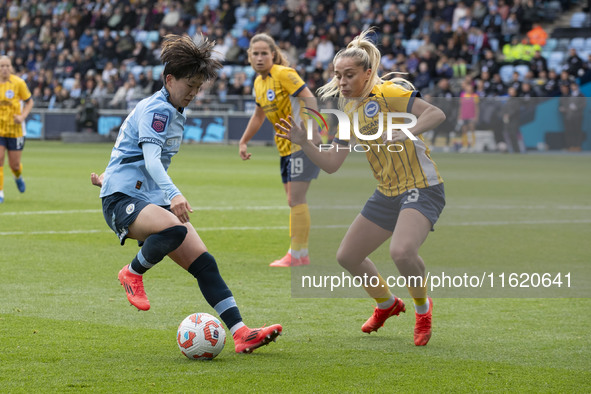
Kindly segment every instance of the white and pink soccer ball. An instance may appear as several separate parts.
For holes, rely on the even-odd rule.
[[[220,321],[213,316],[207,313],[195,313],[186,317],[179,326],[177,333],[177,343],[182,353],[189,359],[210,360],[214,358],[223,350],[226,339],[226,333]]]

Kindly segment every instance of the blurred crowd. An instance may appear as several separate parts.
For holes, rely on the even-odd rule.
[[[572,47],[567,56],[552,69],[542,54],[549,34],[539,24],[555,17],[544,13],[548,3],[538,0],[420,0],[411,2],[399,0],[309,1],[299,0],[271,1],[183,0],[52,0],[9,0],[0,3],[0,54],[11,56],[16,74],[24,78],[33,94],[37,108],[75,108],[89,100],[100,108],[127,109],[161,87],[159,53],[163,36],[169,33],[187,34],[197,39],[202,34],[216,41],[216,49],[225,60],[219,78],[203,89],[194,105],[199,108],[241,109],[242,97],[251,97],[254,74],[248,63],[247,53],[250,37],[263,31],[274,37],[290,61],[313,91],[332,78],[332,57],[361,31],[370,26],[376,26],[375,39],[383,53],[381,74],[393,71],[401,72],[425,94],[458,96],[470,87],[481,97],[509,96],[558,96],[568,94],[580,84],[591,80],[591,53],[583,57]],[[510,77],[501,74],[503,65],[515,66]],[[564,0],[560,6],[565,11],[570,5],[569,0]]]

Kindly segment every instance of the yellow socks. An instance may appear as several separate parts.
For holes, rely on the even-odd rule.
[[[420,287],[408,287],[408,291],[413,299],[413,302],[415,307],[415,311],[419,314],[423,314],[428,312],[429,306],[427,295],[427,283],[423,283],[424,286]]]
[[[383,309],[388,308],[393,305],[395,298],[389,289],[386,282],[380,274],[377,275],[378,281],[377,286],[369,286],[370,284],[368,282],[366,287],[364,282],[364,288],[370,297],[374,298],[377,304],[378,308]],[[372,280],[372,284],[374,284]]]
[[[21,162],[18,170],[19,171],[12,171],[15,177],[18,178],[20,177],[22,173],[23,167],[22,163]]]
[[[304,252],[307,256],[308,242],[311,223],[309,209],[307,204],[300,204],[291,208],[290,215],[290,225],[291,247],[292,254],[295,252]]]

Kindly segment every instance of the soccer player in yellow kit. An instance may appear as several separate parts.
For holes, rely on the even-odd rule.
[[[0,56],[0,203],[4,202],[4,168],[3,168],[6,150],[8,153],[8,159],[11,170],[14,175],[18,190],[22,193],[25,191],[25,183],[22,176],[22,166],[21,159],[25,141],[24,136],[24,123],[34,104],[31,93],[23,79],[11,74],[12,68],[11,59],[7,56]],[[20,103],[25,102],[24,107]]]
[[[293,112],[290,96],[308,100],[314,97],[304,82],[293,68],[288,67],[288,62],[283,56],[272,37],[264,33],[255,35],[251,40],[248,52],[249,60],[254,70],[259,74],[255,80],[254,85],[257,106],[246,128],[240,141],[239,150],[240,157],[244,160],[250,159],[251,155],[247,150],[247,144],[258,131],[266,117],[273,125],[289,115],[299,118],[299,109]],[[300,147],[283,138],[275,137],[275,141],[280,155],[280,167],[282,179],[290,208],[290,231],[291,243],[290,248],[284,257],[271,263],[272,267],[284,267],[306,265],[310,263],[308,252],[308,240],[311,222],[306,196],[311,180],[317,178],[320,169],[304,154]],[[320,142],[319,136],[316,142]]]
[[[437,220],[445,204],[443,181],[424,141],[420,134],[433,128],[445,120],[445,115],[441,110],[421,99],[410,83],[398,78],[387,82],[377,75],[381,57],[378,49],[367,37],[369,30],[357,37],[334,57],[335,77],[318,91],[321,97],[331,97],[338,92],[342,109],[354,122],[357,113],[360,133],[371,135],[376,134],[379,123],[379,112],[383,112],[385,124],[387,112],[405,112],[416,116],[416,124],[407,130],[417,139],[412,139],[400,129],[394,130],[389,141],[385,133],[378,139],[365,144],[371,148],[366,154],[374,176],[378,181],[377,189],[348,229],[337,252],[337,261],[354,276],[379,278],[378,286],[366,285],[365,290],[377,303],[374,313],[362,326],[362,331],[368,333],[378,330],[389,317],[406,311],[402,300],[394,296],[368,256],[389,238],[390,254],[401,275],[407,278],[408,290],[414,302],[416,322],[414,332],[414,343],[418,346],[425,346],[431,337],[433,301],[427,296],[425,264],[417,252]],[[276,125],[282,132],[277,135],[299,144],[310,159],[326,172],[335,172],[341,166],[349,152],[349,141],[338,134],[331,145],[322,151],[308,140],[303,125],[297,124],[291,118]],[[413,276],[424,279],[412,281]]]

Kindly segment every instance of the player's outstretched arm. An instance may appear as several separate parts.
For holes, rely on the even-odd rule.
[[[308,107],[313,110],[318,111],[318,103],[316,97],[312,93],[308,87],[305,87],[297,96],[300,100],[300,107]],[[313,144],[317,146],[321,144],[322,140],[318,129],[317,129],[313,123],[313,129],[314,131],[312,140]]]
[[[301,146],[307,156],[319,167],[327,173],[333,173],[337,171],[343,163],[349,152],[349,149],[337,149],[337,145],[334,141],[332,145],[323,145],[317,146],[311,141],[307,139],[307,135],[303,121],[298,126],[290,114],[288,120],[280,119],[280,123],[276,123],[275,127],[283,133],[276,133],[276,136],[289,140]]]

